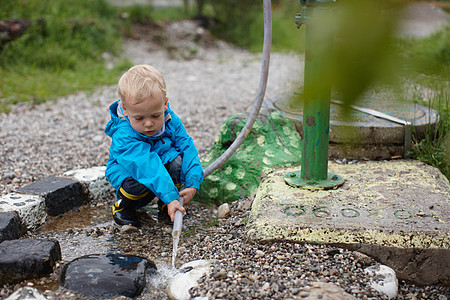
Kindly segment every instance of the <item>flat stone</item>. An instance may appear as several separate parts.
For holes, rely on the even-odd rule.
[[[4,284],[13,284],[28,279],[37,278],[51,273],[57,261],[61,260],[61,249],[58,241],[52,240],[17,239],[4,241],[0,245],[0,286]]]
[[[298,169],[286,169],[271,173],[261,184],[254,201],[247,226],[247,233],[251,239],[262,241],[280,240],[318,244],[327,244],[361,252],[394,269],[399,279],[408,280],[420,285],[442,284],[450,286],[450,232],[448,211],[450,211],[450,184],[443,174],[437,169],[417,161],[410,160],[363,162],[355,164],[337,164],[329,161],[328,170],[345,178],[345,184],[340,188],[328,190],[302,189],[287,185],[284,180],[285,175]]]
[[[62,175],[71,177],[80,182],[84,185],[85,189],[88,193],[89,201],[92,202],[102,199],[111,198],[111,195],[115,195],[115,190],[106,178],[105,174],[106,166],[99,166],[95,167],[68,171]]]
[[[83,202],[83,188],[80,182],[68,178],[60,177],[48,177],[37,181],[20,189],[19,192],[42,196],[45,200],[46,207],[49,215],[55,216],[66,212],[75,207],[81,206]]]
[[[45,223],[48,215],[46,210],[44,198],[38,195],[31,195],[16,193],[10,193],[1,197],[0,198],[0,211],[7,212],[16,212],[19,217],[22,231],[33,230]]]
[[[0,243],[4,241],[5,240],[9,240],[16,239],[20,237],[20,225],[18,217],[14,213],[4,212],[0,212]]]
[[[140,295],[146,284],[146,273],[156,273],[156,267],[154,263],[144,258],[132,255],[110,254],[92,254],[80,257],[72,261],[65,266],[61,275],[61,285],[65,288],[88,297],[105,297],[124,296],[133,298]]]

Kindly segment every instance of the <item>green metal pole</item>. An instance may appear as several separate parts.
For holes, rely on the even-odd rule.
[[[303,106],[303,151],[301,161],[301,170],[286,174],[285,180],[288,184],[299,187],[314,188],[332,188],[343,184],[343,178],[328,171],[328,156],[330,121],[331,75],[331,56],[333,36],[332,30],[325,28],[326,24],[320,24],[310,21],[318,15],[324,15],[325,10],[330,9],[328,4],[334,2],[329,0],[311,1],[299,1],[303,5],[302,12],[296,16],[296,25],[306,24],[306,39],[305,60]],[[294,103],[294,107],[299,105]]]
[[[328,73],[330,61],[332,36],[327,36],[322,33],[317,32],[318,28],[314,28],[315,24],[308,24],[306,27],[306,40],[305,61],[304,84],[303,131],[303,153],[301,163],[301,178],[308,181],[310,180],[317,181],[326,180],[328,175],[328,156],[329,134],[330,108],[331,84]],[[313,18],[314,9],[315,10],[328,8],[315,8],[307,7],[302,10],[303,14],[306,18]]]

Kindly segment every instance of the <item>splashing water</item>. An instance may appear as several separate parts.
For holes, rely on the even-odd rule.
[[[147,278],[147,283],[149,287],[153,287],[152,288],[147,290],[157,289],[156,290],[164,289],[167,284],[168,281],[180,272],[176,269],[167,264],[167,263],[163,261],[159,261],[155,263],[157,268],[156,274],[148,275]]]
[[[175,263],[177,252],[178,245],[180,238],[182,226],[183,218],[183,213],[179,210],[175,210],[174,220],[172,233],[173,241],[172,264],[173,267],[175,267]],[[181,196],[178,200],[181,206],[183,206],[184,202],[184,198],[182,197]]]

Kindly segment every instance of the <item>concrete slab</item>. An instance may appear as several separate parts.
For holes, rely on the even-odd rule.
[[[375,258],[399,272],[399,278],[422,283],[427,282],[450,284],[450,230],[449,226],[450,196],[450,183],[440,171],[419,161],[405,160],[381,161],[360,162],[356,164],[340,164],[329,162],[328,170],[343,177],[346,181],[342,187],[332,190],[315,190],[301,189],[287,185],[284,180],[285,175],[300,168],[278,170],[270,174],[261,184],[254,200],[247,227],[249,238],[260,241],[270,241],[281,240],[319,244],[328,244],[358,250]]]

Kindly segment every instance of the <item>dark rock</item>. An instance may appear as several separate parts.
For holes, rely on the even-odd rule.
[[[136,297],[141,293],[146,284],[146,272],[155,273],[156,267],[154,263],[144,258],[130,255],[112,254],[90,254],[76,259],[65,266],[61,275],[61,285],[70,290],[88,297],[108,297],[119,296]]]
[[[48,214],[53,216],[61,214],[70,210],[75,207],[81,206],[84,198],[83,188],[80,182],[71,179],[60,177],[47,177],[35,182],[20,189],[19,191],[24,193],[40,195],[44,197],[48,213]]]
[[[61,249],[58,241],[54,240],[17,239],[18,240],[13,240],[5,241],[0,244],[0,286],[4,284],[10,284],[22,281],[26,279],[37,278],[41,276],[50,274],[58,260],[61,260]]]
[[[20,225],[18,217],[14,214],[9,212],[0,212],[0,243],[6,240],[11,240],[19,238],[20,234]]]

